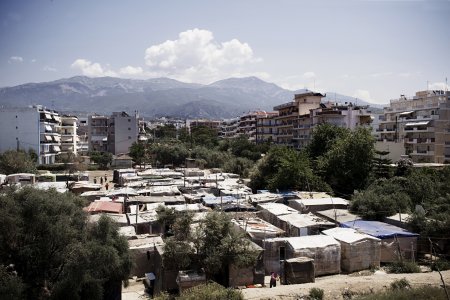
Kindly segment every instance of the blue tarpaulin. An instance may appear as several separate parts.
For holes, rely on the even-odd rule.
[[[382,239],[392,238],[396,236],[399,237],[414,237],[418,236],[418,234],[407,231],[399,227],[378,221],[373,221],[358,220],[354,221],[350,221],[341,223],[341,227],[348,228],[352,228],[363,233]]]

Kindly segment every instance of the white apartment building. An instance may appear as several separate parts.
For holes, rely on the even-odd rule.
[[[78,119],[76,116],[72,116],[62,115],[61,118],[61,123],[59,129],[61,136],[61,153],[66,153],[70,152],[76,155],[78,154],[79,147],[78,143],[79,139],[77,133],[78,123]]]
[[[394,161],[400,159],[399,154],[409,155],[413,162],[442,163],[450,162],[450,93],[444,91],[439,90],[435,91],[418,91],[414,97],[406,97],[403,95],[398,99],[390,100],[390,106],[384,108],[384,115],[378,129],[379,137],[376,147],[380,150],[387,150],[391,152],[390,158]]]
[[[20,108],[4,108],[0,109],[0,152],[21,149],[27,151],[31,149],[38,155],[38,164],[51,164],[55,163],[56,156],[61,152],[61,136],[59,132],[60,125],[61,120],[59,115],[56,111],[48,110],[40,106]]]

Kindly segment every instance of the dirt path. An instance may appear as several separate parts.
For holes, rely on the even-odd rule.
[[[376,274],[365,276],[343,275],[336,275],[316,278],[316,283],[311,283],[295,285],[283,285],[272,288],[251,288],[242,290],[245,299],[301,299],[301,297],[308,294],[310,289],[314,287],[323,289],[324,293],[325,299],[343,299],[342,294],[346,290],[359,294],[364,294],[379,291],[390,287],[391,282],[397,279],[405,278],[410,282],[412,286],[429,285],[438,286],[442,284],[440,277],[438,272],[419,273],[411,274],[386,274],[382,272],[377,272]],[[449,292],[450,280],[450,270],[442,272]]]

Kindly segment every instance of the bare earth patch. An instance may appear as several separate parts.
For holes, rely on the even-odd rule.
[[[424,285],[436,286],[440,286],[442,283],[438,272],[434,272],[407,274],[386,274],[383,272],[377,272],[369,276],[365,271],[362,276],[350,275],[335,275],[316,278],[316,282],[312,283],[293,285],[278,285],[274,288],[268,288],[268,276],[266,279],[267,283],[267,287],[259,288],[250,288],[242,290],[245,299],[302,299],[303,296],[308,295],[310,289],[314,287],[324,289],[324,299],[344,299],[343,296],[345,293],[352,294],[365,294],[379,291],[387,289],[394,280],[405,278],[410,282],[412,287]],[[450,270],[442,272],[448,290],[450,291]]]

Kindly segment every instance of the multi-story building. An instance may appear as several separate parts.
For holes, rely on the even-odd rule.
[[[274,110],[278,111],[278,116],[275,117],[276,123],[276,143],[291,146],[298,149],[302,143],[299,141],[305,139],[305,136],[310,136],[309,132],[309,128],[301,127],[300,126],[308,125],[308,121],[311,110],[319,107],[321,100],[324,95],[320,93],[305,90],[303,93],[295,94],[294,99],[290,102],[279,105],[274,107]],[[297,129],[306,129],[307,132],[301,132]],[[296,133],[294,138],[294,132]]]
[[[243,135],[247,136],[249,141],[254,142],[256,142],[258,134],[257,130],[258,126],[258,120],[260,119],[264,119],[270,116],[276,115],[276,113],[272,112],[273,113],[269,113],[265,111],[254,111],[243,115],[239,118],[238,131],[238,135]]]
[[[100,151],[104,152],[108,151],[108,117],[101,115],[92,115],[88,117],[88,133],[89,151]]]
[[[59,132],[61,136],[61,153],[66,153],[70,152],[76,155],[78,154],[79,147],[78,146],[78,136],[77,132],[78,124],[78,118],[75,116],[62,115],[61,118],[61,124],[59,128]]]
[[[115,112],[109,117],[108,126],[108,136],[107,141],[108,147],[108,151],[114,154],[129,153],[129,147],[134,143],[138,141],[140,120],[137,111],[133,117],[125,112]]]
[[[113,112],[111,116],[90,115],[88,121],[88,129],[89,151],[96,151],[109,152],[113,154],[117,154],[128,153],[131,145],[139,140],[139,135],[143,132],[144,122],[139,116],[137,112],[133,116],[125,112]]]
[[[222,121],[219,134],[221,138],[234,138],[238,136],[239,118],[235,118],[233,119],[229,119]]]
[[[48,110],[39,105],[34,107],[18,108],[4,108],[0,109],[0,152],[22,149],[27,151],[31,149],[38,155],[38,164],[51,164],[55,163],[56,156],[60,153],[61,137],[59,130],[61,120],[59,115],[56,111]]]
[[[256,136],[256,143],[261,143],[268,142],[273,143],[276,139],[275,130],[276,132],[276,117],[278,116],[278,112],[268,112],[264,115],[261,115],[257,116],[256,131],[257,135]]]
[[[384,109],[384,115],[378,129],[379,135],[379,140],[377,144],[377,149],[393,151],[395,155],[389,157],[395,161],[399,159],[398,154],[405,154],[409,156],[413,162],[422,162],[441,163],[450,162],[450,93],[442,91],[418,91],[414,97],[406,97],[403,95],[398,99],[390,100],[390,106]]]
[[[207,127],[215,130],[219,133],[221,126],[222,121],[218,120],[198,119],[194,120],[186,120],[187,128],[188,126],[189,130],[193,129],[191,128],[203,126],[201,127]]]

